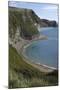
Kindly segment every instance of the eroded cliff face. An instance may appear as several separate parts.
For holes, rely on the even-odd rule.
[[[33,10],[29,9],[24,9],[12,7],[9,7],[9,35],[10,39],[14,40],[17,39],[19,40],[19,37],[23,37],[21,38],[31,40],[34,35],[39,35],[38,26],[43,27],[56,27],[57,25],[56,21],[50,21],[45,19],[41,19],[37,16]]]

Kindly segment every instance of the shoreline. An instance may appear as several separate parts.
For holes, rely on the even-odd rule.
[[[23,60],[27,63],[31,65],[36,68],[42,72],[48,72],[46,73],[51,72],[55,70],[59,70],[56,68],[52,67],[42,64],[35,62],[37,63],[33,62],[35,60],[31,60],[25,53],[26,48],[32,44],[33,43],[39,40],[47,40],[48,38],[48,37],[44,35],[40,35],[39,37],[35,38],[34,39],[29,41],[30,40],[24,40],[24,39],[20,37],[20,41],[15,44],[12,44],[12,46],[16,48],[17,52],[22,55]]]
[[[42,38],[38,38],[37,40],[33,40],[28,43],[29,44],[23,45],[22,49],[21,47],[22,52],[22,56],[25,61],[38,69],[43,72],[51,72],[55,70],[59,70],[57,68],[48,66],[48,65],[38,63],[36,62],[35,64],[34,60],[31,60],[25,53],[27,47],[28,47],[33,43],[39,40],[42,40]],[[45,39],[47,39],[46,37]],[[44,39],[43,38],[43,40],[44,40]]]

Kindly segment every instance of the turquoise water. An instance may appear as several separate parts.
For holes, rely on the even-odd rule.
[[[48,36],[48,40],[40,40],[31,44],[30,46],[26,48],[26,55],[31,59],[29,60],[33,60],[33,62],[38,63],[45,64],[49,66],[57,68],[58,66],[58,28],[54,28],[52,27],[50,28],[41,28],[40,30],[40,34],[42,34]]]

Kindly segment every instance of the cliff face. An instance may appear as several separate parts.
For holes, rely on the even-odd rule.
[[[14,38],[16,33],[17,27],[19,31],[21,37],[26,38],[26,39],[32,37],[34,35],[39,33],[36,26],[34,25],[34,21],[31,17],[31,14],[32,10],[22,9],[13,8],[9,8],[9,33],[10,37]]]
[[[50,21],[46,19],[42,19],[37,16],[34,12],[35,11],[31,11],[31,17],[34,22],[35,23],[39,25],[41,26],[39,27],[57,27],[58,25],[56,21]]]
[[[22,9],[11,7],[9,7],[9,37],[13,38],[12,39],[16,37],[17,36],[20,36],[25,39],[31,39],[32,36],[35,35],[39,34],[38,28],[37,30],[38,25],[41,27],[49,27],[47,26],[52,27],[56,27],[57,25],[56,21],[48,21],[50,20],[41,19],[34,13],[35,12],[30,9]],[[17,35],[16,34],[17,32]]]
[[[56,21],[50,21],[45,19],[41,19],[41,27],[57,27],[58,26]]]

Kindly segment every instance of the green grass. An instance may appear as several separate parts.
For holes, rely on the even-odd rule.
[[[19,55],[16,50],[17,49],[13,48],[10,44],[9,47],[9,88],[17,88],[21,87],[19,88],[26,87],[32,87],[45,86],[58,85],[58,73],[59,72],[55,71],[51,73],[46,73],[48,74],[44,73],[40,72],[40,71],[29,64],[28,64],[22,59],[22,55]]]

